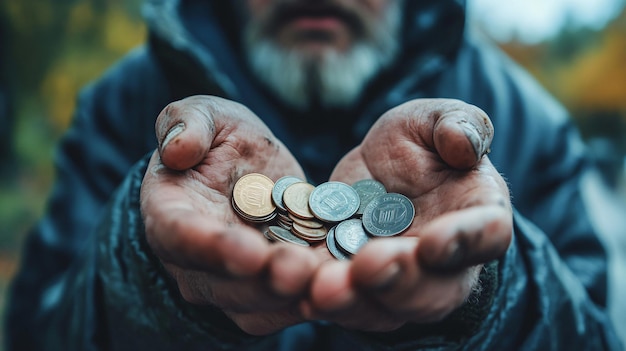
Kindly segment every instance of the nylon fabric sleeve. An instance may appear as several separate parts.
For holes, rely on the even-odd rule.
[[[141,184],[149,156],[135,166],[120,188],[116,193],[98,230],[98,260],[97,279],[102,290],[100,293],[106,314],[102,317],[108,328],[108,339],[112,350],[171,350],[178,349],[195,350],[241,348],[253,341],[261,342],[259,338],[245,334],[219,310],[213,307],[192,305],[183,300],[174,282],[151,251],[146,241],[143,222],[140,211],[140,192]],[[273,342],[270,336],[266,342]]]

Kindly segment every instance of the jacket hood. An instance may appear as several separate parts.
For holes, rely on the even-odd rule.
[[[205,78],[200,72],[207,71],[211,73],[213,88],[217,88],[231,99],[239,100],[247,95],[236,82],[244,72],[236,68],[242,62],[237,44],[238,30],[232,20],[234,14],[229,1],[215,0],[146,0],[143,8],[150,34],[150,41],[157,43],[163,58],[191,80],[201,80]],[[429,71],[433,71],[440,61],[452,57],[460,45],[465,23],[465,0],[405,0],[400,65],[396,65],[396,75],[422,76]],[[197,81],[200,86],[205,85]]]

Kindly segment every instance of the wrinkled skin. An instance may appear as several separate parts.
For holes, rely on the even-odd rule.
[[[262,173],[275,180],[285,175],[305,176],[296,160],[251,111],[233,102],[213,97],[196,96],[170,104],[157,119],[156,131],[160,146],[151,159],[142,187],[141,203],[148,242],[177,283],[183,297],[191,303],[219,306],[245,333],[265,335],[309,319],[324,319],[352,329],[371,331],[390,331],[410,322],[427,322],[440,320],[462,304],[475,284],[481,265],[504,254],[511,239],[511,211],[506,184],[484,155],[488,149],[493,132],[489,118],[477,108],[455,100],[418,100],[409,102],[386,113],[371,129],[361,144],[344,157],[335,168],[330,179],[350,183],[363,178],[374,178],[384,183],[389,191],[407,195],[416,206],[417,215],[411,227],[401,236],[370,241],[351,261],[334,261],[322,244],[312,249],[286,244],[269,244],[258,228],[245,224],[232,210],[230,198],[234,184],[240,176],[252,172]]]
[[[350,262],[332,262],[324,264],[316,273],[311,290],[311,300],[302,304],[306,317],[332,320],[348,328],[375,331],[391,331],[408,322],[432,322],[442,319],[464,302],[477,282],[482,264],[502,255],[511,241],[512,217],[507,185],[485,156],[494,133],[488,116],[476,107],[454,100],[435,99],[408,102],[384,114],[371,129],[360,146],[354,149],[339,162],[330,178],[351,184],[362,178],[373,178],[382,182],[389,191],[403,194],[410,198],[416,207],[416,216],[410,228],[399,237],[370,240]]]
[[[262,173],[275,180],[286,173],[304,177],[303,172],[294,158],[251,111],[238,104],[217,98],[193,97],[168,105],[157,119],[156,132],[160,145],[150,161],[142,186],[141,202],[148,242],[178,284],[181,294],[187,301],[198,304],[210,304],[220,307],[242,329],[252,334],[266,334],[301,321],[296,305],[305,293],[320,260],[308,249],[283,245],[270,245],[258,229],[246,225],[231,209],[231,195],[234,184],[242,175],[252,172]]]

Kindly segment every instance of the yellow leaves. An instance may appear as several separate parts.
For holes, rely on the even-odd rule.
[[[577,58],[574,62],[561,72],[563,84],[563,99],[575,109],[595,109],[619,111],[626,111],[626,32],[614,30],[607,33],[601,44]]]
[[[528,70],[577,117],[582,118],[596,114],[612,113],[626,118],[626,8],[608,27],[597,33],[581,32],[567,35],[553,42],[547,42],[529,47],[516,43],[506,43],[502,45],[503,49],[518,62]]]
[[[51,120],[52,124],[56,126],[60,129],[65,129],[69,124],[73,112],[76,95],[79,89],[79,81],[76,76],[72,75],[61,67],[55,67],[45,77],[41,85],[41,95],[47,111],[48,116]]]
[[[145,38],[145,28],[142,23],[133,22],[129,20],[127,15],[121,7],[114,7],[105,14],[103,26],[104,32],[104,47],[114,52],[119,53],[125,52],[130,48],[140,42]]]
[[[107,68],[132,48],[142,43],[145,37],[145,29],[142,20],[129,14],[123,3],[119,2],[111,2],[103,8],[96,8],[91,1],[77,1],[72,5],[67,14],[67,21],[64,26],[65,30],[57,45],[58,53],[49,60],[48,68],[43,75],[38,89],[38,93],[49,120],[56,130],[62,131],[69,125],[75,108],[76,97],[80,89],[90,81],[96,79]]]
[[[96,16],[89,1],[78,1],[70,10],[67,25],[67,35],[75,35],[79,33],[88,29],[93,26],[94,19]]]
[[[25,33],[30,33],[36,28],[44,27],[49,25],[54,21],[56,5],[54,1],[42,1],[35,7],[27,1],[19,0],[2,0],[3,4],[0,3],[0,10],[2,6],[6,12],[7,16],[10,20],[12,26],[18,31]]]

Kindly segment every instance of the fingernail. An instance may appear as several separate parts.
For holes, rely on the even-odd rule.
[[[185,125],[182,121],[169,129],[166,135],[161,144],[161,149],[164,149],[170,141],[180,134],[182,132],[185,130]]]
[[[461,124],[463,129],[464,133],[472,146],[473,149],[476,156],[476,159],[480,159],[485,153],[484,146],[484,138],[476,127],[467,121],[466,123]]]
[[[391,286],[400,275],[401,269],[400,265],[396,262],[392,262],[380,271],[373,276],[370,281],[371,283],[371,287],[377,289],[383,289]]]
[[[445,265],[444,263],[445,268],[450,269],[455,269],[461,266],[464,256],[464,248],[460,245],[458,241],[453,241],[448,247],[445,260],[444,258]]]

